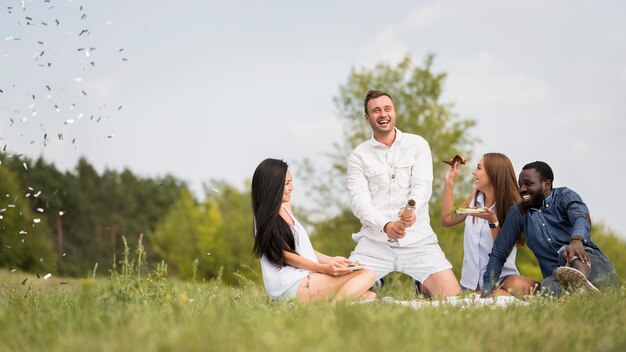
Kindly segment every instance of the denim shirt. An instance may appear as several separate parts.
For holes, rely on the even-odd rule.
[[[495,282],[500,275],[502,267],[521,232],[525,234],[527,244],[537,259],[544,279],[552,274],[554,270],[558,265],[558,252],[561,247],[568,245],[572,235],[582,236],[584,247],[592,248],[599,251],[598,247],[590,240],[590,232],[591,226],[588,208],[577,193],[570,189],[563,187],[553,189],[551,193],[544,201],[540,209],[527,208],[521,203],[516,204],[508,211],[506,219],[494,244],[483,280],[484,295],[490,294]]]

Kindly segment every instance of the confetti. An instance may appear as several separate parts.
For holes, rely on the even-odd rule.
[[[44,276],[44,280],[45,280],[49,279],[52,275],[53,274],[49,273]]]
[[[11,272],[11,273],[16,272],[16,269],[12,269]]]
[[[58,212],[59,216],[63,216],[65,212],[64,211],[60,211]]]
[[[74,120],[73,119],[69,119],[65,121],[66,126],[68,124],[73,124],[74,122]]]
[[[33,223],[40,223],[41,221],[41,219],[39,218],[35,218],[34,220],[33,218]]]

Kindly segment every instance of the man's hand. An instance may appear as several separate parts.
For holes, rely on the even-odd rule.
[[[582,263],[589,266],[591,264],[583,245],[581,240],[576,239],[572,239],[574,240],[570,240],[569,245],[564,249],[563,255],[570,264],[576,256]]]
[[[399,221],[390,222],[385,225],[384,230],[390,240],[397,240],[403,238],[406,234],[401,224],[402,224],[402,220],[397,220]],[[415,215],[413,215],[414,219]]]

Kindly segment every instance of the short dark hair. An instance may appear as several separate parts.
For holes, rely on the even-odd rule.
[[[368,113],[367,106],[369,101],[372,99],[379,98],[377,97],[385,96],[389,97],[392,101],[393,103],[393,99],[390,94],[384,91],[380,90],[369,90],[366,95],[364,101],[364,109],[366,116]]]
[[[552,182],[554,181],[554,175],[552,170],[550,166],[546,163],[542,161],[537,161],[526,164],[521,170],[535,169],[539,174],[544,181],[548,180]]]

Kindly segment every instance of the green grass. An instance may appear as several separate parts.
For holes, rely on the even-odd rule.
[[[53,277],[46,281],[31,274],[1,272],[0,281],[0,351],[9,351],[330,351],[446,351],[450,350],[479,351],[511,350],[516,351],[621,351],[626,349],[626,293],[623,289],[585,297],[566,297],[560,300],[532,299],[528,306],[468,308],[448,307],[414,309],[394,304],[379,302],[364,304],[336,304],[322,303],[307,305],[290,302],[275,303],[268,300],[262,287],[242,278],[242,287],[226,287],[218,281],[206,282],[179,282],[163,276],[164,267],[141,277],[131,271],[112,275],[109,279],[93,279],[69,280]],[[401,300],[411,296],[410,286],[402,284],[398,287],[386,287],[387,293]]]

